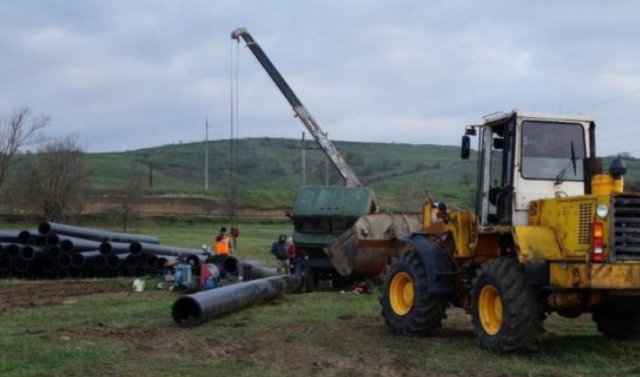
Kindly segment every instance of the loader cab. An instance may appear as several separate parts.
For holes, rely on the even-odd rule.
[[[505,225],[528,225],[529,203],[533,200],[555,197],[585,195],[584,160],[592,156],[595,125],[591,119],[583,117],[557,116],[517,112],[497,113],[485,117],[485,122],[481,125],[467,127],[467,134],[463,139],[463,158],[468,155],[469,135],[478,135],[478,167],[476,199],[476,212],[481,226],[490,227]]]

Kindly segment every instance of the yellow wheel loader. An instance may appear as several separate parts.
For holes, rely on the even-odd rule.
[[[387,325],[397,334],[430,334],[439,328],[449,306],[464,308],[471,316],[481,348],[500,353],[533,351],[539,347],[544,330],[543,322],[548,312],[571,318],[590,312],[600,332],[612,338],[624,339],[640,337],[640,194],[623,192],[624,163],[619,158],[613,161],[607,174],[602,173],[602,161],[596,158],[594,121],[587,117],[515,112],[487,115],[481,125],[468,126],[462,140],[462,158],[469,159],[471,136],[478,136],[476,211],[449,208],[443,203],[424,202],[422,230],[411,235],[387,267],[381,300],[382,313]]]

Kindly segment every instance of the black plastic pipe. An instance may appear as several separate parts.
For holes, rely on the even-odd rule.
[[[53,232],[60,234],[102,242],[143,242],[153,244],[158,244],[159,242],[158,238],[153,236],[115,232],[74,226],[51,222],[46,222],[41,224],[38,228],[39,233],[44,235]]]
[[[140,267],[141,263],[141,258],[137,256],[131,254],[126,257],[125,262],[127,268],[134,269]]]
[[[239,261],[239,268],[242,272],[244,281],[274,276],[278,275],[277,268],[272,268],[266,267],[258,262],[252,261]],[[250,276],[243,276],[247,270],[250,270]]]
[[[52,259],[56,259],[60,257],[63,253],[63,252],[59,246],[51,246],[47,248],[45,252],[48,257]]]
[[[71,267],[72,265],[72,257],[70,254],[64,253],[59,257],[57,261],[58,263],[58,267],[61,269],[67,269]]]
[[[27,245],[23,247],[22,247],[18,256],[22,259],[26,261],[30,261],[34,260],[37,256],[42,255],[44,254],[44,250],[42,247]]]
[[[72,266],[77,268],[81,268],[91,264],[95,258],[101,255],[97,249],[92,251],[86,251],[72,254]]]
[[[174,246],[160,245],[138,242],[131,242],[129,249],[132,255],[140,255],[143,253],[158,255],[180,256],[199,255],[203,255],[203,251],[200,249],[194,249],[178,247]]]
[[[101,255],[93,259],[92,260],[91,267],[96,270],[103,270],[107,268],[107,262],[106,258],[102,255]]]
[[[115,254],[126,254],[131,253],[129,249],[130,245],[129,243],[115,242],[102,242],[99,247],[99,251],[104,255]]]
[[[6,256],[0,258],[0,271],[6,272],[12,270],[13,266],[13,260]]]
[[[6,247],[3,246],[4,254],[14,259],[19,257],[20,251],[23,246],[23,245],[19,244],[15,244],[14,243],[6,245]]]
[[[231,285],[211,290],[201,292],[179,298],[172,307],[172,316],[175,323],[181,326],[188,327],[196,326],[207,321],[258,303],[270,300],[285,292],[293,292],[297,290],[301,283],[299,276],[276,276],[243,283]]]
[[[27,243],[30,241],[32,233],[33,234],[37,234],[37,231],[36,231],[23,230],[18,233],[18,239],[20,243]]]
[[[59,246],[61,250],[68,252],[78,252],[95,250],[99,250],[101,243],[96,241],[75,237],[67,236],[63,236],[59,238]]]
[[[109,255],[102,255],[102,257],[106,259],[106,264],[108,269],[113,270],[117,270],[121,268],[125,263],[125,262],[127,255],[123,254],[111,254]]]
[[[42,262],[41,264],[44,272],[50,274],[55,273],[55,272],[57,268],[57,260],[50,258],[45,258]]]
[[[156,269],[160,271],[164,271],[165,267],[166,267],[168,262],[172,262],[176,260],[177,258],[178,257],[168,256],[159,256],[157,260]]]
[[[225,274],[236,276],[239,274],[238,261],[235,257],[229,256],[228,257],[224,259],[223,264],[222,262],[221,267]]]
[[[13,268],[16,272],[21,273],[27,272],[30,266],[30,262],[20,258],[14,260]]]
[[[0,242],[13,243],[18,243],[19,241],[18,237],[19,233],[18,231],[8,231],[0,230]]]
[[[23,230],[18,233],[18,239],[19,243],[35,245],[40,246],[44,246],[46,243],[45,236],[38,234],[37,230]]]
[[[157,265],[158,258],[156,255],[150,254],[144,258],[144,267],[148,269],[155,269]]]

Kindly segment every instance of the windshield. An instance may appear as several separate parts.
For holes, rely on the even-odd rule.
[[[521,170],[523,178],[563,181],[583,181],[583,161],[585,157],[584,128],[580,124],[525,121],[522,125],[522,151]]]

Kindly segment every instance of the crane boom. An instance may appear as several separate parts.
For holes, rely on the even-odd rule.
[[[292,107],[295,114],[301,121],[316,141],[335,167],[343,179],[346,187],[362,187],[363,185],[341,155],[337,149],[322,130],[285,80],[258,44],[245,28],[239,28],[232,32],[231,37],[239,41],[241,36],[248,47],[287,100]]]

